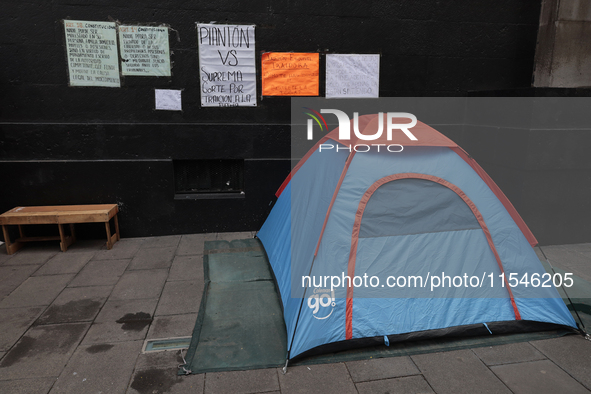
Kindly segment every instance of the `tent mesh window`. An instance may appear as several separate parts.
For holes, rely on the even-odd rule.
[[[385,184],[379,187],[370,198],[363,213],[359,237],[364,238],[391,236],[477,229],[481,229],[480,225],[467,204],[455,192],[440,184],[430,180],[416,179],[400,179]]]
[[[175,191],[177,194],[182,193],[239,193],[244,190],[244,159],[211,159],[209,160],[173,160],[175,185]]]

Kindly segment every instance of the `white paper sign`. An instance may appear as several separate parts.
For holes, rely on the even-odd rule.
[[[326,98],[372,98],[379,97],[379,69],[380,55],[340,54],[326,54]]]
[[[78,21],[64,19],[70,86],[95,86],[120,87],[119,65],[117,49],[116,24],[112,22]]]
[[[165,110],[182,111],[181,90],[155,89],[155,110]]]
[[[201,107],[240,106],[257,106],[256,89],[255,42],[255,25],[237,25],[203,24],[197,23],[197,32],[201,87]]]
[[[121,67],[123,75],[136,76],[171,76],[168,27],[162,26],[155,27],[149,26],[119,26],[119,39],[121,58]]]

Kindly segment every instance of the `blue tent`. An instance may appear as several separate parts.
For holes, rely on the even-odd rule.
[[[391,140],[376,140],[367,152],[362,139],[339,140],[338,128],[327,135],[313,147],[294,169],[281,187],[274,207],[257,235],[264,245],[280,291],[288,337],[288,360],[299,355],[378,343],[453,335],[474,335],[550,329],[558,325],[576,328],[575,321],[550,281],[533,248],[537,241],[506,197],[476,162],[452,141],[419,121],[412,131],[417,140],[410,140],[400,133]],[[362,134],[374,134],[380,115],[359,116],[358,123]],[[387,144],[400,144],[404,149],[386,149]]]

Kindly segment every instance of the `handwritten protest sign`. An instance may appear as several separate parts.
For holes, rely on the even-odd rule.
[[[119,39],[121,58],[122,63],[121,67],[123,75],[136,76],[171,76],[170,61],[168,28],[164,26],[119,26]]]
[[[64,20],[67,56],[70,86],[93,86],[120,87],[119,66],[117,47],[116,26],[115,22],[103,22],[68,20]]]
[[[263,95],[270,96],[319,96],[319,53],[284,53],[270,52],[262,54],[262,87]]]
[[[233,106],[256,106],[256,77],[255,54],[255,25],[237,25],[203,24],[197,23],[197,33],[199,49],[200,76],[201,82],[201,106],[206,107]]]
[[[328,54],[326,57],[326,98],[358,98],[379,97],[379,67],[380,55],[340,54]]]

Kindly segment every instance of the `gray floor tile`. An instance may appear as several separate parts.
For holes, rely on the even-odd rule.
[[[544,253],[548,254],[548,252],[554,252],[552,251],[559,252],[565,250],[565,245],[546,245],[540,247],[543,249]],[[535,248],[538,249],[540,248]]]
[[[589,265],[590,261],[589,257],[582,254],[569,249],[568,247],[557,246],[555,247],[543,247],[544,252],[552,265],[557,264],[564,267],[571,268],[584,267]],[[587,275],[591,274],[591,272],[583,272],[583,274]]]
[[[279,390],[279,385],[276,368],[264,369],[245,371],[217,372],[213,373],[207,373],[205,377],[205,394],[211,394],[226,393],[241,394]]]
[[[54,241],[43,241],[27,243],[18,253],[23,253],[23,251],[27,253],[45,253],[49,252],[54,253],[62,253],[60,249],[60,242],[56,240]],[[55,235],[59,235],[59,232],[57,226],[55,226]],[[53,224],[48,226],[53,227]],[[50,234],[44,234],[47,235],[52,235]]]
[[[192,280],[190,281],[179,281],[167,282],[159,302],[155,315],[173,315],[191,313],[198,313],[203,291],[203,284],[196,280]]]
[[[88,328],[89,323],[74,323],[45,326],[36,326],[29,329],[25,334],[5,356],[0,363],[0,376],[5,380],[25,378],[58,377],[64,366],[71,356]]]
[[[591,282],[591,253],[587,258],[587,262],[581,262],[576,264],[572,264],[568,266],[562,268],[567,272],[571,272],[576,275],[589,282]]]
[[[3,243],[1,244],[0,245],[0,266],[2,265],[11,258],[12,258],[13,255],[8,255],[6,251],[6,247],[4,243]]]
[[[34,379],[25,379],[5,381],[0,381],[0,393],[13,394],[47,394],[51,388],[55,381],[55,378],[41,378],[37,379],[33,378]]]
[[[19,287],[24,281],[40,267],[39,265],[23,265],[21,266],[0,266],[0,297],[9,295],[12,291]]]
[[[193,255],[191,256],[176,256],[173,261],[167,281],[188,280],[204,280],[203,259],[203,255]]]
[[[163,236],[149,237],[145,239],[141,247],[142,249],[153,248],[167,248],[171,247],[174,248],[178,247],[181,237],[181,235],[172,235],[170,236]]]
[[[163,316],[156,316],[153,321],[148,332],[147,339],[153,339],[191,336],[194,329],[197,317],[197,313],[190,314],[177,315]]]
[[[435,392],[442,394],[448,393],[452,394],[486,392],[487,393],[511,393],[504,384],[469,350],[460,350],[447,352],[417,355],[411,357]]]
[[[152,318],[141,316],[138,319],[132,320],[126,323],[120,322],[96,322],[92,324],[81,345],[97,345],[109,343],[136,341],[144,341]]]
[[[203,394],[204,374],[183,376],[177,376],[177,369],[173,367],[174,368],[160,369],[136,370],[133,376],[127,394],[134,394],[159,393],[174,394]],[[235,393],[233,390],[227,393]]]
[[[398,394],[430,394],[434,392],[424,378],[420,376],[412,376],[392,379],[388,379],[359,383],[356,384],[357,389],[359,394],[395,393]]]
[[[344,363],[338,363],[336,364],[321,364],[317,365],[289,367],[286,374],[282,374],[281,369],[277,369],[282,394],[303,393],[344,394],[356,394],[357,391]],[[206,375],[206,384],[210,375]]]
[[[142,345],[142,341],[89,346],[79,346],[50,392],[52,394],[107,393],[123,393],[126,389],[133,371],[135,361]]]
[[[42,250],[27,250],[27,245],[25,247],[11,257],[11,258],[4,262],[3,266],[16,265],[20,266],[23,265],[39,265],[43,264],[58,253],[59,249],[54,251]]]
[[[127,341],[144,340],[153,318],[153,315],[158,299],[140,299],[138,300],[121,300],[109,301],[105,304],[89,330],[83,342],[84,345],[93,344],[110,343]]]
[[[106,244],[106,233],[105,235],[105,239],[98,239],[78,240],[70,246],[68,248],[67,253],[81,253],[96,252],[102,249]]]
[[[183,361],[180,355],[178,350],[174,351],[169,351],[151,352],[140,354],[138,357],[136,364],[136,370],[157,369],[169,369],[173,367],[177,367],[179,364],[183,364]],[[183,354],[186,355],[186,350],[183,350]]]
[[[140,270],[136,271],[129,271],[124,273],[115,287],[110,298],[111,300],[120,299],[139,299],[158,298],[160,295],[168,274],[168,270]]]
[[[472,349],[481,360],[487,365],[494,365],[539,360],[545,359],[546,357],[538,351],[530,344],[526,342],[518,343],[495,346],[481,347]]]
[[[591,283],[591,256],[587,257],[587,262],[576,261],[570,260],[563,263],[551,262],[553,266],[559,268],[563,270],[567,273],[572,273],[577,276]]]
[[[552,394],[556,393],[585,394],[590,393],[586,388],[549,360],[540,360],[528,362],[506,365],[500,365],[491,367],[492,371],[516,394]]]
[[[581,244],[572,244],[564,245],[562,246],[568,250],[580,253],[591,253],[591,243],[583,243]]]
[[[176,255],[196,255],[203,254],[203,251],[205,235],[203,234],[191,234],[189,235],[183,235],[180,240],[179,245],[176,252]]]
[[[588,282],[591,282],[591,269],[586,266],[591,264],[583,265],[579,265],[573,264],[567,265],[560,263],[555,262],[551,262],[552,267],[562,270],[566,273],[571,273]],[[569,295],[573,295],[571,293],[572,289],[566,288]],[[591,257],[590,260],[591,262]]]
[[[127,238],[129,239],[122,239],[114,244],[112,250],[107,250],[105,245],[102,250],[97,252],[93,258],[93,260],[111,260],[132,259],[145,240],[142,239]]]
[[[69,274],[67,275],[55,275],[49,276],[31,277],[26,280],[6,298],[0,302],[0,309],[5,308],[22,307],[42,305],[49,305],[53,301],[72,279],[74,275]]]
[[[65,288],[62,292],[35,323],[36,325],[92,321],[95,317],[107,299],[113,287],[111,286],[94,286],[92,287],[85,287]]]
[[[253,238],[253,234],[251,230],[246,232],[237,232],[217,233],[216,235],[216,239],[219,240],[225,240],[227,241],[243,239]]]
[[[106,260],[90,261],[85,266],[68,286],[71,287],[99,286],[104,285],[115,285],[123,274],[126,268],[129,264],[131,260],[129,259],[125,259],[121,260]]]
[[[579,253],[585,257],[589,260],[591,260],[591,251],[585,251],[583,252],[577,252]],[[588,245],[587,243],[586,245]]]
[[[110,300],[106,302],[94,322],[115,322],[119,320],[123,320],[131,315],[140,316],[148,315],[152,317],[156,308],[158,301],[157,297],[152,299],[122,300]]]
[[[136,371],[132,379],[128,393],[150,393],[155,392],[159,393],[163,392],[170,393],[202,393],[204,383],[203,374],[177,377],[177,366],[184,363],[178,351],[164,351],[159,352],[139,354],[136,365]]]
[[[359,382],[379,379],[383,379],[399,377],[419,374],[421,373],[409,357],[389,357],[384,358],[346,362],[347,367],[354,382]]]
[[[551,360],[573,377],[591,390],[591,375],[589,371],[591,364],[591,342],[578,335],[573,335],[559,338],[530,342],[534,346]]]
[[[157,248],[143,249],[138,250],[133,259],[127,268],[127,270],[138,270],[153,269],[170,268],[176,247],[164,247],[162,248]]]
[[[68,252],[55,255],[38,270],[34,274],[35,276],[77,273],[84,267],[93,256],[95,252],[67,253]]]
[[[24,308],[3,309],[0,313],[0,351],[6,351],[10,349],[28,329],[43,311],[46,307],[30,307]]]

